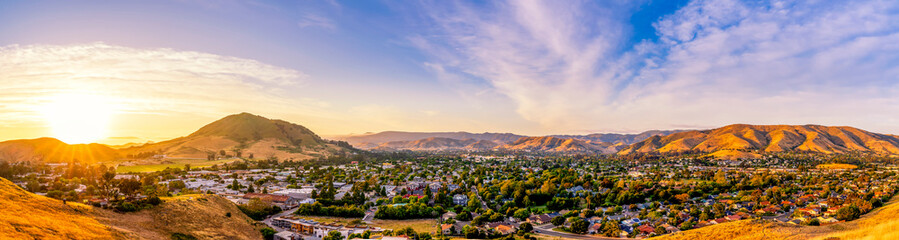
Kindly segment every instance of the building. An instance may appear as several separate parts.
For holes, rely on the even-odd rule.
[[[453,196],[453,203],[456,205],[465,205],[467,204],[469,200],[467,195],[461,194],[457,194]]]

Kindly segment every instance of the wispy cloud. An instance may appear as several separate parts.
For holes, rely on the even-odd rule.
[[[778,1],[745,3],[733,0],[692,1],[692,3],[655,23],[659,39],[640,43],[628,43],[628,20],[612,10],[622,8],[587,2],[527,1],[509,1],[485,6],[472,6],[459,3],[425,5],[425,15],[437,26],[434,32],[413,38],[414,43],[433,58],[427,64],[443,77],[466,78],[483,82],[517,102],[517,112],[524,118],[541,123],[548,130],[567,131],[571,129],[632,129],[665,128],[684,124],[714,126],[737,122],[762,123],[808,123],[861,125],[876,130],[899,131],[899,99],[895,98],[899,85],[899,4],[889,1],[813,2]]]
[[[306,14],[297,23],[299,27],[304,28],[314,27],[315,28],[320,28],[328,30],[335,30],[337,27],[335,23],[330,19],[319,15],[313,14]]]

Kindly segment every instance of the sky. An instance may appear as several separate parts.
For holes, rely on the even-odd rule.
[[[602,132],[631,133],[654,129],[705,129],[737,123],[760,124],[814,124],[857,127],[874,132],[899,134],[899,1],[742,1],[730,0],[546,1],[524,0],[502,1],[241,1],[166,0],[160,1],[5,1],[0,4],[0,126],[0,140],[97,132],[81,124],[101,122],[105,126],[97,141],[109,143],[156,141],[185,135],[210,122],[230,114],[247,112],[301,124],[324,136],[396,130],[423,131],[511,132],[526,135],[583,134]],[[81,128],[81,132],[60,129]]]

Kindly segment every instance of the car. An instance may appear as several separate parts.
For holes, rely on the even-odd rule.
[[[540,233],[540,231],[538,230],[534,230],[535,233]]]

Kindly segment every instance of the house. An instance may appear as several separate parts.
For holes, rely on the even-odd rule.
[[[602,227],[602,224],[601,224],[597,222],[597,223],[592,224],[589,228],[588,226],[588,234],[596,234],[600,232]]]
[[[648,224],[644,224],[637,227],[637,231],[638,231],[643,234],[650,234],[654,232],[655,230],[653,227]]]
[[[442,224],[441,227],[441,231],[443,235],[447,235],[447,236],[451,235],[455,235],[457,232],[453,224]]]
[[[493,230],[503,235],[507,235],[515,233],[515,228],[509,225],[502,224],[493,228]]]
[[[303,239],[301,236],[295,233],[288,231],[283,231],[276,234],[275,233],[274,239],[277,240],[299,240]]]
[[[536,215],[530,216],[527,220],[527,222],[534,224],[540,225],[545,224],[551,222],[552,217],[546,214],[542,214],[540,215]]]
[[[453,203],[456,205],[465,205],[467,204],[469,200],[467,195],[461,194],[457,194],[453,196]]]

